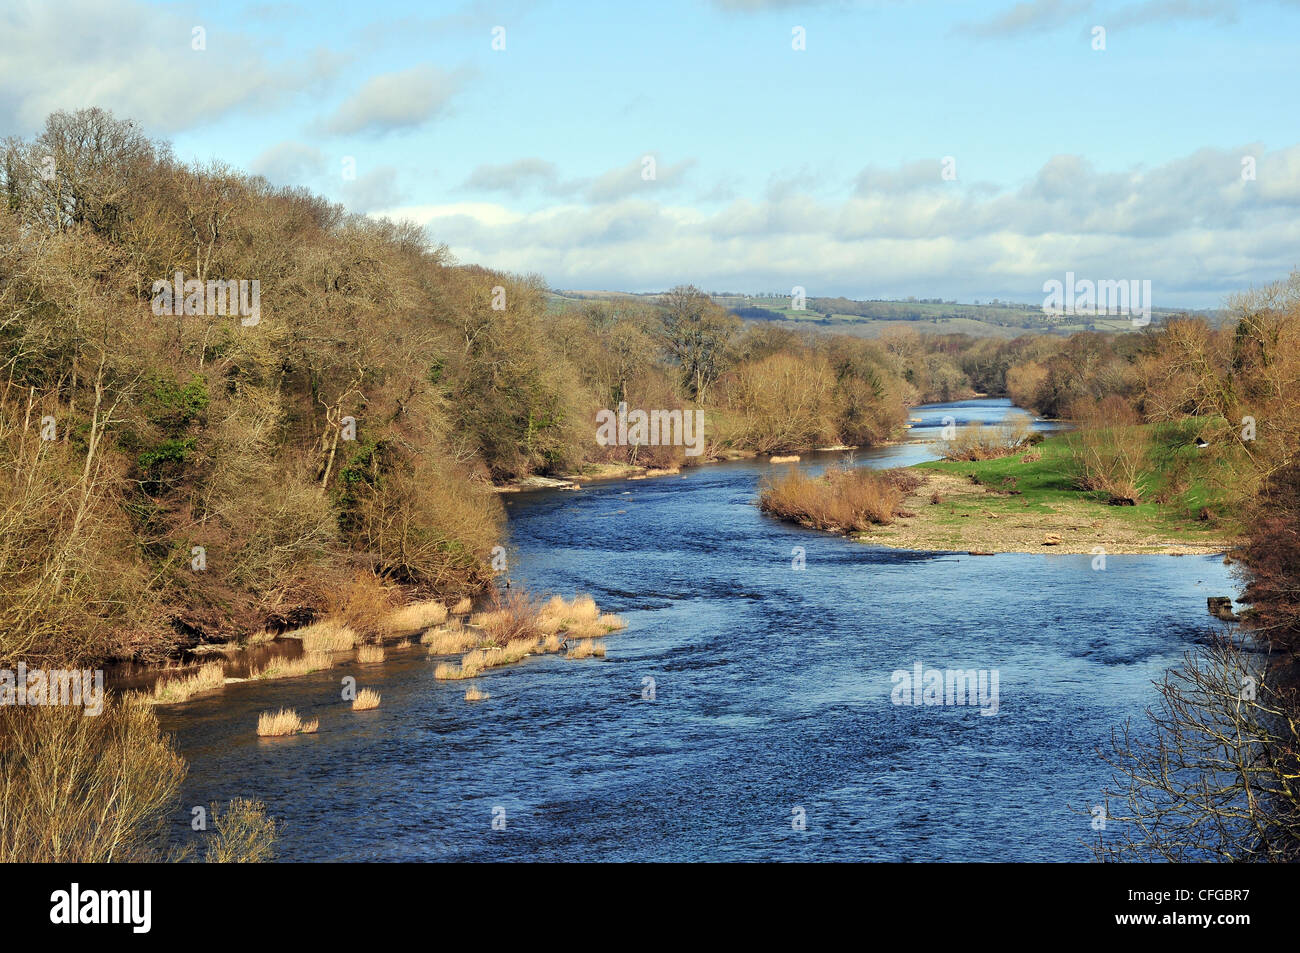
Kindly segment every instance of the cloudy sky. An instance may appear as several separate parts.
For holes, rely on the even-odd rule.
[[[148,3],[143,0],[0,0],[0,136],[34,134],[50,110],[98,105],[138,120],[188,161],[222,160],[282,184],[305,185],[363,213],[415,219],[462,261],[542,275],[556,288],[654,290],[689,281],[711,290],[772,291],[871,298],[904,296],[1042,301],[1042,282],[1073,270],[1082,279],[1151,279],[1156,307],[1215,307],[1230,292],[1284,277],[1300,265],[1300,0],[1050,0],[801,2],[797,0],[657,0],[653,2],[303,2]]]

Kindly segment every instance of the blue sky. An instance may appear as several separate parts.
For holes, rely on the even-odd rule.
[[[545,276],[553,287],[655,290],[688,280],[711,290],[784,291],[801,284],[811,294],[1041,300],[1043,282],[1072,270],[1081,277],[1151,279],[1157,306],[1217,307],[1230,292],[1283,278],[1300,264],[1299,3],[1292,0],[1044,0],[944,3],[929,0],[825,3],[736,0],[640,3],[148,3],[138,0],[0,2],[6,56],[0,60],[0,135],[31,135],[51,109],[100,105],[136,119],[188,161],[220,160],[283,184],[305,185],[360,213],[413,218],[460,260]],[[205,50],[191,48],[195,26],[205,29]],[[794,28],[805,31],[806,49],[791,48]],[[1093,49],[1096,26],[1105,28],[1105,50]],[[492,49],[496,27],[504,28],[504,50]],[[1255,179],[1241,177],[1246,157],[1254,160]],[[643,178],[646,156],[654,158],[654,180]],[[941,176],[946,156],[957,178]]]

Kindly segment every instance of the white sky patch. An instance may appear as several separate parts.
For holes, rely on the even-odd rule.
[[[489,228],[494,228],[519,222],[528,216],[508,209],[500,204],[464,202],[439,205],[417,205],[375,210],[370,213],[370,217],[412,221],[423,226],[449,218],[465,218]]]

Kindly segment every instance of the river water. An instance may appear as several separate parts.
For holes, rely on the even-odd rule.
[[[343,661],[331,671],[292,680],[241,684],[159,713],[191,765],[183,796],[187,806],[253,795],[284,823],[278,851],[281,860],[849,860],[1060,861],[1089,859],[1090,816],[1109,774],[1095,751],[1156,698],[1152,684],[1211,628],[1205,597],[1239,592],[1220,557],[1115,556],[1098,572],[1090,556],[1017,554],[981,557],[888,550],[784,524],[758,513],[757,486],[770,464],[746,461],[697,467],[678,477],[592,484],[579,491],[509,495],[511,579],[536,593],[588,592],[629,626],[608,638],[606,659],[532,658],[478,679],[490,700],[467,704],[464,682],[434,682],[432,662],[418,645],[370,666]],[[998,675],[998,713],[984,716],[978,706],[894,705],[891,674],[925,668],[979,670]],[[1010,409],[1006,400],[915,407],[911,441],[855,454],[858,465],[899,466],[933,458],[931,440],[945,417],[993,422]],[[254,731],[258,713],[281,705],[321,720],[317,735],[259,740]],[[384,696],[379,710],[356,714],[340,698],[340,679],[349,673]],[[844,455],[827,453],[803,462],[816,468]],[[176,828],[189,834],[188,807]]]

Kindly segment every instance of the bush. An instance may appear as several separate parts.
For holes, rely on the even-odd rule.
[[[6,862],[81,863],[155,861],[167,857],[167,838],[187,767],[168,740],[161,735],[154,713],[142,704],[108,704],[99,716],[86,717],[77,706],[0,707],[0,859]]]
[[[959,429],[954,438],[941,444],[942,456],[947,460],[973,462],[999,458],[1016,454],[1031,445],[1034,434],[1032,428],[1032,419],[1025,413],[1012,413],[998,426],[992,427],[977,423]]]
[[[216,803],[210,804],[209,813],[213,828],[206,838],[204,861],[210,863],[249,863],[268,862],[274,859],[274,844],[279,831],[279,824],[267,815],[265,805],[260,802],[236,797],[222,810]]]
[[[795,469],[763,486],[760,493],[760,508],[765,512],[818,529],[849,531],[865,531],[872,526],[892,522],[905,495],[920,482],[915,475],[861,468],[836,468],[817,478],[810,477],[803,471]]]
[[[1115,395],[1097,404],[1087,400],[1073,405],[1071,414],[1077,423],[1077,430],[1067,438],[1076,484],[1082,489],[1106,493],[1112,503],[1136,504],[1141,499],[1143,478],[1149,464],[1152,442],[1151,431],[1139,424],[1137,414],[1127,402]]]

